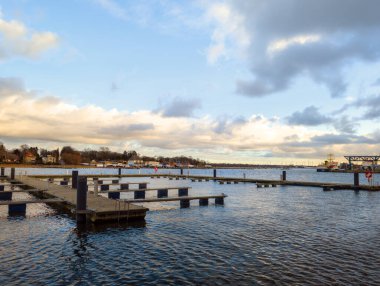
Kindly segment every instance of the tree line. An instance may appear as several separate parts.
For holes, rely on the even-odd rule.
[[[40,164],[60,164],[75,165],[84,163],[89,164],[93,162],[102,162],[106,161],[121,162],[127,162],[131,160],[137,160],[144,163],[153,161],[158,162],[163,165],[168,165],[172,166],[179,165],[183,166],[187,165],[191,165],[199,167],[204,167],[207,163],[203,160],[193,158],[190,156],[177,156],[173,157],[155,156],[154,157],[141,155],[133,150],[127,150],[120,152],[111,151],[109,147],[101,147],[97,150],[86,148],[83,150],[78,150],[71,146],[64,146],[61,150],[57,149],[49,150],[25,144],[22,145],[18,148],[8,150],[2,142],[0,142],[0,163],[17,163]]]

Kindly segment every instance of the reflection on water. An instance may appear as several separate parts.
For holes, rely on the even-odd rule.
[[[8,217],[4,208],[0,207],[0,258],[1,264],[0,285],[201,285],[378,285],[380,275],[380,193],[346,191],[324,192],[319,188],[295,187],[257,188],[252,184],[222,185],[212,182],[170,181],[166,179],[147,179],[151,186],[191,186],[190,194],[214,194],[223,192],[227,194],[224,207],[216,207],[211,200],[209,207],[200,207],[193,201],[189,209],[179,209],[178,202],[168,203],[169,210],[149,212],[143,224],[118,224],[95,226],[79,226],[67,215],[54,210],[45,205],[28,206],[26,218]],[[275,170],[272,175],[277,176],[281,170]],[[45,215],[41,215],[40,208],[45,208]],[[154,192],[146,195],[156,196]],[[132,194],[123,194],[126,198]]]

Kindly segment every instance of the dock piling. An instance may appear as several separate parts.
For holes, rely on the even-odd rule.
[[[181,188],[179,189],[178,190],[178,196],[188,196],[188,188]]]
[[[199,199],[199,205],[202,206],[208,206],[209,203],[207,198],[203,199]]]
[[[78,182],[78,173],[80,173],[76,170],[73,170],[72,173],[72,188],[75,189],[77,188]],[[87,184],[87,181],[86,182]]]
[[[217,197],[219,198],[215,198],[215,205],[224,205],[224,197]]]
[[[186,199],[182,199],[184,200],[180,200],[180,208],[189,208],[190,206],[190,200]]]
[[[114,191],[116,192],[108,192],[108,198],[111,199],[120,199],[120,192]]]
[[[0,185],[0,191],[4,191],[5,186],[4,185]]]
[[[93,180],[94,186],[94,192],[95,196],[98,196],[98,186],[99,188],[98,182],[98,178],[94,178]]]
[[[216,178],[217,176],[217,171],[215,168],[213,171],[213,177]]]
[[[282,181],[286,181],[286,172],[284,169],[282,172]]]
[[[10,175],[11,180],[14,180],[15,178],[15,168],[11,168],[11,177]]]
[[[77,212],[76,217],[77,223],[85,223],[86,221],[86,214],[82,212],[87,209],[87,188],[88,190],[87,182],[87,178],[83,176],[79,176],[78,178],[77,176],[77,187],[76,185],[77,193],[77,203],[76,208]]]
[[[123,183],[125,184],[120,184],[120,189],[123,190],[128,190],[129,188],[129,184],[127,184]]]
[[[11,214],[25,214],[26,212],[26,203],[22,203],[18,204],[8,205],[8,213]]]
[[[3,167],[1,167],[1,176],[4,177],[5,175],[5,168]]]
[[[0,201],[8,201],[12,200],[12,194],[13,194],[12,192],[2,191],[0,193]]]
[[[168,189],[158,189],[157,192],[157,197],[159,198],[168,197]]]
[[[120,178],[121,174],[121,168],[118,168],[118,175]]]
[[[359,186],[359,174],[360,173],[356,172],[354,174],[354,185],[355,187]]]

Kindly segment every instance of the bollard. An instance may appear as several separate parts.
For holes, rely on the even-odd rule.
[[[87,206],[87,178],[83,176],[79,176],[78,178],[77,176],[77,187],[76,185],[77,193],[76,208],[77,212],[76,217],[77,223],[85,223],[86,221],[86,213],[81,213],[86,210]]]
[[[100,188],[101,186],[101,191],[108,191],[109,189],[109,185],[101,185]]]
[[[0,201],[8,201],[12,200],[12,195],[13,193],[11,192],[4,191],[0,192]]]
[[[118,168],[118,175],[120,178],[121,174],[121,168]]]
[[[147,188],[147,184],[145,183],[139,183],[139,187],[137,188],[142,189],[146,189]]]
[[[3,167],[1,167],[1,176],[4,177],[5,175],[5,168]]]
[[[15,179],[15,168],[11,168],[11,178],[10,176],[11,180],[13,180]]]
[[[199,205],[202,206],[207,206],[209,203],[208,199],[206,198],[202,199],[199,199]]]
[[[190,200],[186,199],[182,200],[180,200],[180,207],[183,208],[189,208],[190,206]]]
[[[216,198],[215,199],[215,205],[224,205],[224,197],[218,197]]]
[[[217,171],[215,168],[213,171],[213,177],[216,178],[217,176]]]
[[[359,186],[359,174],[360,173],[356,172],[354,174],[354,186]]]
[[[78,182],[78,172],[79,171],[76,170],[72,171],[72,188],[75,189],[77,188]],[[86,183],[87,185],[87,180]]]
[[[0,185],[0,191],[4,191],[5,186],[4,185]]]
[[[125,184],[120,184],[120,189],[123,190],[128,190],[129,188],[129,184],[127,184],[123,183]]]
[[[26,212],[26,205],[25,203],[23,204],[19,204],[9,205],[8,208],[8,213],[11,214],[25,214]]]
[[[145,199],[145,191],[143,190],[139,191],[135,191],[134,194],[134,199]]]
[[[111,199],[120,199],[120,192],[109,192],[108,194],[108,198]]]
[[[188,188],[181,188],[179,189],[178,190],[178,196],[188,196]]]
[[[285,181],[286,181],[286,171],[282,171],[282,180]]]
[[[168,190],[166,189],[158,189],[157,192],[157,197],[159,198],[168,197]]]
[[[181,167],[180,172],[180,174],[183,175],[183,169]]]

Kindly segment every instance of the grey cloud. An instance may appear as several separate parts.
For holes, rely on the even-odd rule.
[[[361,108],[365,109],[364,113],[361,117],[361,119],[366,119],[370,120],[380,118],[380,95],[371,95],[373,96],[369,96],[362,98],[360,98],[349,104],[344,105],[341,109],[336,112],[342,112],[350,108],[351,107],[357,108]]]
[[[121,136],[128,135],[128,133],[133,133],[146,131],[150,130],[154,130],[155,128],[153,124],[146,123],[142,123],[140,124],[120,125],[118,125],[110,127],[101,128],[98,132],[102,134],[113,135],[117,135]]]
[[[252,73],[252,79],[237,81],[237,92],[249,96],[256,97],[263,96],[286,89],[298,75],[307,75],[328,87],[333,97],[341,96],[345,92],[347,84],[341,73],[343,68],[355,61],[370,62],[378,60],[380,56],[380,38],[376,36],[380,33],[380,18],[377,13],[380,9],[380,1],[374,0],[330,0],[308,1],[300,0],[279,1],[271,0],[254,0],[250,1],[240,0],[228,1],[233,10],[244,18],[243,26],[249,34],[252,40],[247,52],[250,63],[250,69]],[[276,41],[306,35],[318,35],[321,39],[301,44],[290,44],[284,49],[272,54],[267,54],[267,49],[270,44]]]
[[[236,127],[241,126],[247,123],[248,121],[243,117],[242,116],[232,119],[227,116],[223,116],[221,117],[215,121],[215,126],[213,129],[214,132],[218,134],[232,134],[233,129]]]
[[[201,102],[197,99],[185,99],[177,97],[172,101],[161,109],[163,116],[168,117],[192,117],[195,111],[196,110],[201,108]]]
[[[0,96],[9,96],[16,93],[21,93],[25,92],[24,84],[23,84],[22,80],[21,80],[17,78],[1,78],[0,76]]]
[[[336,130],[344,133],[348,133],[351,134],[356,132],[356,128],[359,124],[354,120],[350,120],[347,116],[344,116],[334,121],[334,124],[333,124]]]
[[[306,107],[303,111],[298,111],[293,113],[291,116],[287,117],[288,124],[295,125],[315,126],[328,123],[332,122],[332,118],[321,114],[315,106],[308,106],[310,107]]]

